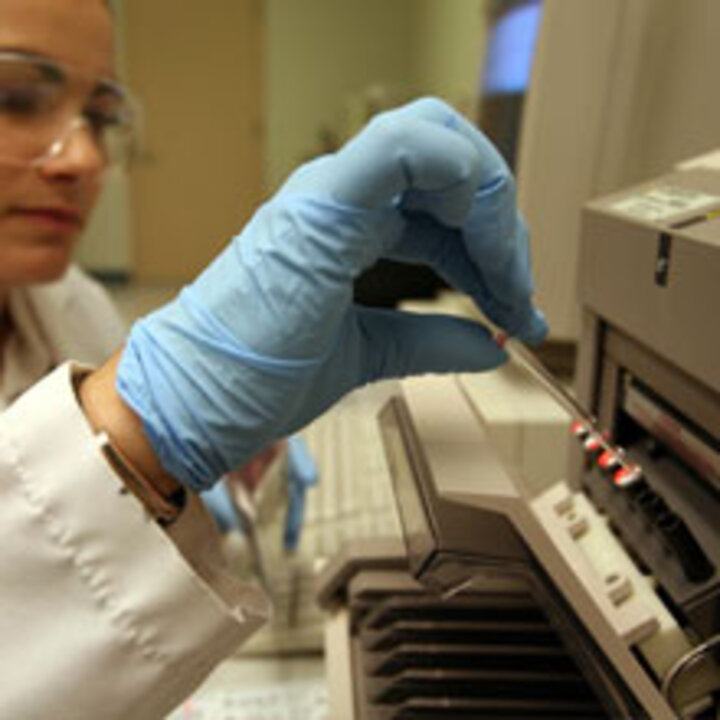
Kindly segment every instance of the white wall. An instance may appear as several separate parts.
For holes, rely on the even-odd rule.
[[[458,108],[472,115],[476,109],[478,84],[484,59],[488,11],[488,0],[415,0],[413,10],[415,17],[414,75],[418,87],[425,93],[439,95],[453,103]]]
[[[635,145],[637,152],[631,161],[629,172],[638,179],[651,177],[666,170],[679,161],[713,148],[720,147],[720,94],[716,89],[720,60],[720,3],[716,0],[655,0],[653,45],[641,82],[649,88],[648,106],[643,118],[643,127],[638,129]]]
[[[363,0],[262,0],[265,53],[262,83],[264,88],[263,174],[266,193],[273,192],[297,164],[322,151],[321,135],[326,129],[342,140],[360,128],[370,106],[389,106],[422,94],[439,95],[468,113],[475,113],[475,95],[484,49],[487,0]],[[114,179],[79,255],[86,265],[101,270],[137,270],[134,265],[143,264],[132,254],[131,221],[126,178]],[[254,67],[238,69],[238,82],[244,82]],[[146,79],[149,71],[135,68],[137,84]],[[117,27],[122,30],[123,18],[122,6],[117,8]],[[174,34],[192,34],[192,27],[174,29]],[[185,22],[183,12],[173,18],[176,24]],[[153,121],[157,121],[157,109],[152,107]]]
[[[121,168],[113,168],[107,173],[102,195],[80,242],[76,254],[76,260],[86,268],[107,274],[124,276],[130,273],[133,267],[131,210],[129,180],[127,172]],[[120,2],[112,2],[115,21],[116,62],[122,75],[126,73],[126,65],[123,9]]]
[[[269,190],[275,189],[295,166],[320,150],[320,134],[326,129],[336,133],[343,132],[348,122],[345,109],[352,99],[374,84],[381,84],[393,90],[405,91],[411,76],[413,39],[412,12],[413,0],[365,0],[358,2],[331,0],[265,0],[266,53],[266,104],[265,181]]]
[[[675,162],[720,144],[720,95],[711,88],[720,65],[720,44],[716,35],[720,24],[720,3],[715,0],[615,0],[546,0],[544,22],[538,46],[533,81],[528,99],[519,158],[520,202],[531,228],[538,301],[549,317],[552,336],[560,340],[577,338],[576,270],[582,206],[587,200],[671,170]]]
[[[439,95],[462,107],[472,104],[483,50],[486,0],[366,0],[359,2],[344,0],[265,0],[266,53],[266,128],[265,177],[268,190],[274,189],[297,164],[321,149],[320,134],[326,128],[343,137],[356,131],[363,123],[368,105],[391,105],[421,94]]]

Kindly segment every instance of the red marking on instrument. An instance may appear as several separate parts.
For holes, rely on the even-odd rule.
[[[597,463],[603,470],[611,470],[621,464],[616,452],[609,450],[605,450],[598,458]]]
[[[613,480],[614,484],[621,487],[626,487],[640,480],[642,476],[642,471],[640,467],[634,465],[621,468],[614,473]]]

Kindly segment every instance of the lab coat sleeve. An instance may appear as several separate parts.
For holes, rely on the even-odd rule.
[[[0,417],[0,718],[35,720],[52,717],[64,720],[146,720],[163,717],[185,698],[221,659],[230,653],[267,618],[267,598],[253,586],[242,584],[224,572],[211,543],[212,526],[196,497],[168,533],[151,520],[106,462],[72,391],[72,367],[64,364],[23,396]]]

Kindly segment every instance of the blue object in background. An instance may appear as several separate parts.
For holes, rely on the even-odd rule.
[[[288,441],[288,507],[286,517],[284,535],[284,546],[286,550],[295,550],[299,542],[304,516],[305,500],[307,488],[318,483],[318,474],[315,462],[309,451],[305,442],[301,437],[294,435]]]
[[[226,533],[232,530],[239,529],[237,517],[237,514],[233,507],[228,486],[225,482],[218,482],[209,490],[200,493],[200,497],[217,524],[222,533]]]
[[[318,482],[318,474],[315,462],[304,440],[296,435],[289,438],[287,447],[288,459],[287,468],[288,502],[283,533],[283,544],[286,550],[295,550],[299,542],[304,516],[306,489]],[[243,532],[238,523],[238,515],[233,506],[229,490],[225,482],[219,482],[210,489],[201,493],[200,497],[223,533],[234,530]]]
[[[518,93],[524,93],[529,85],[536,40],[538,35],[542,13],[542,5],[540,0],[529,0],[527,3],[511,9],[501,16],[490,30],[490,34],[481,91],[483,95]]]

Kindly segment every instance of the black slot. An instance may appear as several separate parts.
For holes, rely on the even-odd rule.
[[[655,283],[659,286],[663,287],[667,286],[669,274],[672,243],[672,236],[667,233],[660,233],[658,237],[658,242],[654,274]]]
[[[661,496],[648,488],[634,496],[634,501],[643,513],[650,524],[654,526],[664,516],[668,515],[670,511],[668,506]]]
[[[437,622],[458,621],[473,622],[477,621],[488,622],[548,622],[538,606],[529,605],[527,598],[501,597],[480,599],[470,595],[460,598],[445,600],[418,596],[414,598],[394,598],[381,603],[368,614],[365,620],[366,625],[374,629],[380,629],[400,620],[413,620]]]
[[[677,558],[687,579],[694,583],[701,583],[710,579],[714,573],[714,568],[695,538],[686,525],[677,515],[670,513],[659,522],[657,526],[669,547]]]
[[[720,439],[716,437],[701,425],[697,423],[673,405],[668,402],[658,393],[650,387],[636,378],[632,378],[631,384],[644,395],[670,415],[681,425],[685,427],[716,452],[720,452]]]
[[[440,666],[453,669],[466,668],[472,669],[535,670],[545,669],[549,672],[565,670],[574,666],[572,661],[561,647],[525,646],[500,647],[496,646],[467,646],[408,644],[395,648],[391,654],[369,653],[367,657],[366,671],[372,675],[388,675],[400,672],[409,668],[436,668]]]
[[[568,718],[587,720],[606,720],[607,716],[597,703],[558,701],[548,701],[544,702],[520,699],[504,702],[491,702],[486,700],[468,699],[419,699],[415,698],[404,703],[399,710],[388,715],[393,720],[448,720],[448,718],[466,718],[494,720],[561,720]]]
[[[530,696],[540,701],[561,698],[565,701],[592,701],[593,697],[581,675],[573,673],[534,676],[528,673],[519,673],[514,677],[509,673],[487,672],[430,671],[422,672],[410,671],[391,681],[379,684],[371,702],[379,704],[398,703],[412,697],[460,697],[496,700],[511,700],[520,696]]]
[[[559,641],[553,629],[545,623],[490,623],[482,621],[474,623],[450,622],[411,622],[403,621],[394,624],[380,631],[368,631],[362,633],[363,646],[368,650],[388,650],[407,643],[452,644],[512,645],[525,645],[529,643],[538,643],[557,645]]]

